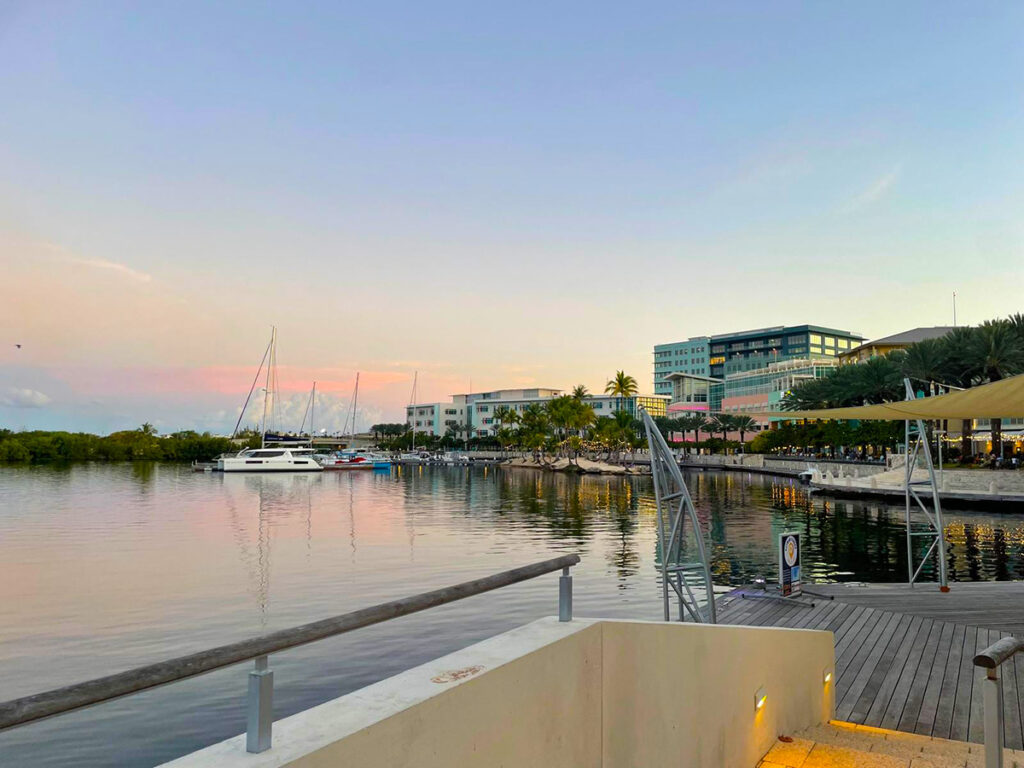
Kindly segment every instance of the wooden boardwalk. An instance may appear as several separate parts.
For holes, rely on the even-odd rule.
[[[930,618],[1015,633],[1024,636],[1024,582],[956,582],[951,584],[951,592],[942,594],[933,583],[916,584],[913,588],[904,583],[863,584],[859,583],[817,584],[807,587],[814,592],[831,596],[838,600],[856,605],[866,605],[877,609],[897,611]]]
[[[835,681],[836,719],[955,740],[983,742],[981,671],[972,664],[974,654],[1011,633],[998,628],[946,620],[948,607],[941,603],[929,615],[927,599],[920,604],[908,597],[879,600],[877,608],[864,589],[856,600],[846,598],[855,588],[831,586],[845,591],[833,600],[805,597],[801,603],[763,598],[763,591],[737,589],[719,599],[718,623],[831,630],[834,634],[836,653]],[[1024,749],[1024,653],[1003,665],[1006,747]],[[961,583],[948,595],[939,594],[934,586],[922,585],[914,588],[915,595],[939,595],[943,599],[960,592]],[[814,585],[807,588],[824,593],[823,585]]]

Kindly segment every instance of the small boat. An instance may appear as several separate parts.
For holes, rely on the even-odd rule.
[[[430,454],[425,452],[412,452],[400,454],[398,461],[402,464],[419,464],[428,463],[432,458]]]
[[[446,465],[467,465],[471,462],[470,458],[467,454],[456,451],[450,451],[442,454],[440,461]]]
[[[315,460],[312,447],[286,446],[245,449],[234,456],[218,458],[216,471],[229,472],[271,472],[322,471],[323,467]]]
[[[389,469],[391,465],[391,459],[368,451],[349,449],[335,452],[331,454],[315,454],[316,461],[326,470],[360,470]]]
[[[808,465],[808,468],[798,474],[797,477],[800,483],[805,484],[809,484],[813,479],[816,471]]]

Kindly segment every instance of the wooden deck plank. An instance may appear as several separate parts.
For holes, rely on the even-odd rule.
[[[1016,677],[1017,683],[1016,695],[1018,700],[1018,708],[1020,715],[1022,731],[1024,731],[1024,689],[1024,658],[1024,654],[1016,654],[1013,659],[1014,673]]]
[[[919,583],[912,587],[904,583],[854,585],[840,584],[813,584],[813,590],[850,604],[864,604],[883,610],[892,610],[944,621],[999,630],[1024,635],[1024,582],[1004,582],[957,582],[950,585],[950,593],[941,593],[935,584]]]
[[[837,647],[845,636],[849,629],[859,621],[860,617],[867,609],[862,606],[850,606],[851,610],[846,611],[843,615],[833,620],[828,627],[834,634]]]
[[[1005,721],[1005,746],[1014,749],[1024,749],[1024,738],[1022,738],[1022,725],[1018,697],[1017,686],[1016,665],[1012,663],[1004,663],[1001,668],[1001,673],[1004,677],[1003,684],[1003,692]],[[997,639],[1008,636],[1010,633],[1000,632]]]
[[[938,711],[943,687],[947,685],[946,677],[949,673],[949,657],[952,646],[952,638],[955,633],[956,625],[945,622],[936,621],[933,630],[933,638],[929,638],[930,643],[934,637],[936,644],[929,675],[922,675],[922,679],[927,679],[927,683],[922,687],[916,684],[912,686],[911,699],[915,696],[917,688],[923,691],[921,700],[917,704],[919,709],[913,728],[913,732],[928,735],[938,735],[935,726],[938,719]],[[952,684],[955,690],[955,680]]]
[[[844,634],[843,638],[836,643],[837,678],[841,661],[844,668],[853,654],[847,655],[847,649],[853,647],[855,653],[863,644],[867,636],[882,614],[870,608],[866,608],[859,616],[854,624],[850,626]]]
[[[977,742],[983,742],[983,719],[982,715],[983,682],[985,675],[984,670],[973,664],[973,657],[979,652],[985,649],[998,638],[999,631],[979,628],[977,634],[977,641],[975,650],[971,654],[971,670],[973,681],[972,691],[969,703],[969,723],[966,740]]]
[[[919,675],[926,682],[931,673],[930,658],[925,658],[932,629],[935,623],[932,619],[922,618],[897,682],[884,711],[876,724],[880,727],[894,729],[899,728],[909,701],[912,688]],[[916,720],[917,710],[912,717]],[[934,657],[934,644],[932,653]]]
[[[827,610],[814,617],[813,620],[804,624],[803,628],[810,628],[820,630],[827,630],[839,615],[851,609],[850,607],[840,603],[832,603]]]
[[[942,738],[950,738],[957,685],[966,629],[965,625],[954,625],[952,634],[949,641],[949,649],[942,686],[939,695],[935,715],[933,731],[931,735]]]
[[[976,646],[978,631],[978,627],[966,626],[960,661],[960,667],[956,692],[954,699],[953,714],[950,733],[950,738],[957,740],[968,740],[970,715],[974,677],[974,667],[972,662]]]
[[[880,620],[854,658],[839,677],[845,691],[841,703],[836,706],[836,717],[841,720],[848,720],[859,698],[866,688],[873,675],[879,660],[892,635],[907,617],[900,614],[887,612],[885,620]]]
[[[898,615],[890,612],[878,612],[877,620],[867,621],[858,635],[854,637],[849,646],[851,652],[842,654],[841,658],[837,661],[837,678],[841,684],[847,684],[855,678],[861,670],[865,659],[872,650],[879,637],[886,629],[891,621],[898,621]]]
[[[865,666],[858,678],[864,681],[862,687],[856,681],[847,692],[848,708],[844,707],[845,715],[841,719],[862,723],[875,699],[882,681],[889,670],[895,647],[902,643],[913,617],[903,614],[892,614],[899,620],[880,637],[871,652],[865,660]]]
[[[874,679],[869,683],[869,689],[875,687],[870,700],[859,702],[854,711],[855,722],[868,725],[879,726],[907,666],[912,653],[915,649],[920,650],[921,645],[915,646],[921,626],[927,620],[919,616],[911,616],[905,632],[898,638],[895,634],[883,656],[886,668],[876,684],[872,686]],[[864,713],[858,719],[858,712]]]

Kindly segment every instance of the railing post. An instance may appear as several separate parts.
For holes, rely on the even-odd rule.
[[[985,757],[985,768],[1003,768],[1004,730],[1003,692],[1002,679],[999,674],[999,665],[986,670],[986,678],[983,684],[983,710]]]
[[[562,574],[559,579],[559,622],[567,622],[572,620],[572,578],[569,571],[569,566],[563,567]]]
[[[249,753],[259,753],[267,750],[271,747],[273,715],[272,709],[273,695],[273,673],[268,667],[268,656],[260,656],[255,659],[255,669],[249,672],[248,682],[247,721],[246,748]]]

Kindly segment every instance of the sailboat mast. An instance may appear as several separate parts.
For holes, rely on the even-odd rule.
[[[310,443],[312,447],[312,442],[315,437],[314,421],[315,413],[316,382],[314,380],[311,399],[310,420],[310,431],[311,439]]]
[[[410,400],[410,406],[413,406],[412,410],[412,414],[410,417],[410,425],[412,428],[412,450],[415,451],[415,439],[416,435],[415,420],[415,403],[417,391],[418,371],[414,371],[414,380]]]
[[[357,432],[356,422],[357,414],[359,381],[360,374],[357,372],[353,397],[352,429],[351,435],[354,438]]]
[[[270,358],[268,363],[264,393],[264,403],[261,427],[261,447],[266,447],[265,439],[266,435],[267,407],[270,396],[271,379],[276,357],[276,327],[272,327],[272,333],[270,345]]]

